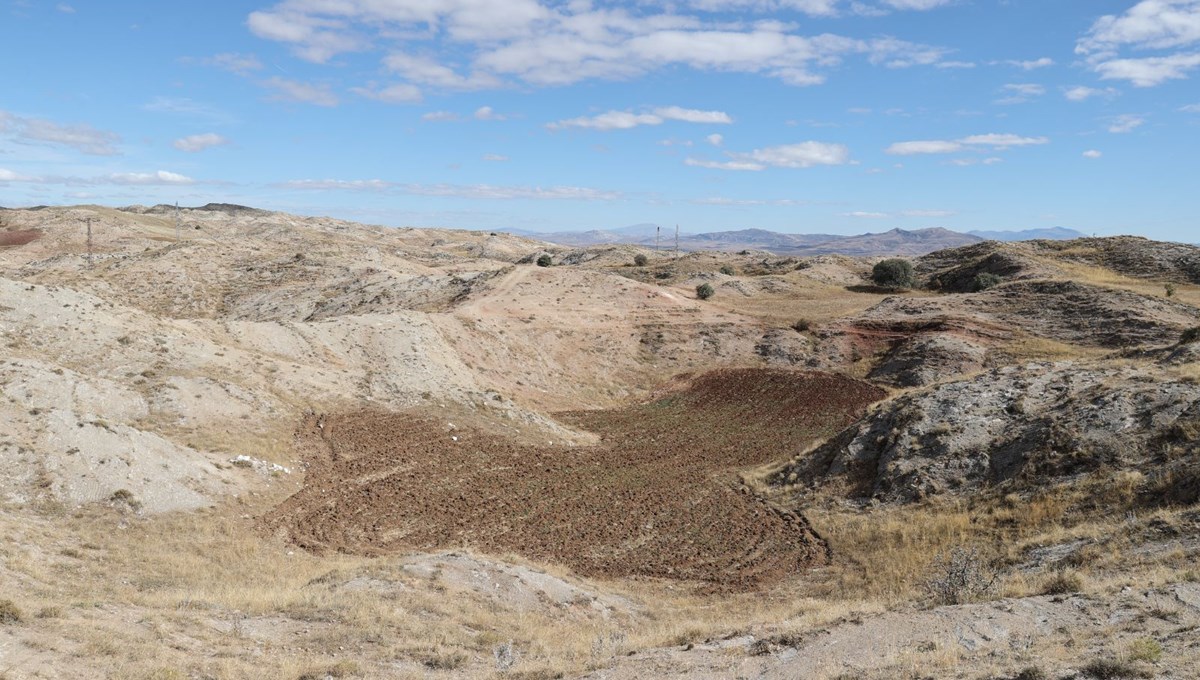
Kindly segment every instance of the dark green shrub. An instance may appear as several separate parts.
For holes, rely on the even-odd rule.
[[[1083,675],[1100,680],[1113,680],[1125,678],[1148,678],[1153,677],[1153,673],[1147,669],[1141,667],[1133,662],[1127,660],[1105,659],[1095,659],[1082,668]]]
[[[735,271],[733,267],[729,265],[724,265],[719,268],[720,273],[726,275],[731,276],[735,275]]]
[[[878,286],[895,289],[913,287],[915,282],[912,264],[906,260],[898,258],[884,260],[876,264],[872,271],[872,281]]]
[[[982,272],[975,275],[972,284],[972,289],[977,292],[986,290],[999,284],[1003,281],[1001,277],[992,273]]]
[[[811,322],[807,319],[800,319],[792,324],[791,328],[798,332],[805,332],[810,330],[811,326]]]
[[[548,254],[543,254],[537,258],[536,262],[537,266],[542,267],[548,267],[552,265],[552,257]]]
[[[638,253],[634,258],[634,265],[639,267],[643,267],[647,265],[648,261],[648,257],[644,254]]]
[[[708,299],[715,294],[715,289],[708,283],[704,283],[696,286],[696,294],[699,299],[704,300]]]
[[[1187,344],[1200,341],[1200,326],[1185,330],[1182,334],[1180,340],[1180,344]]]

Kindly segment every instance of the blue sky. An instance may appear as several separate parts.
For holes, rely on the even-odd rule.
[[[0,205],[230,202],[393,225],[576,230],[655,222],[694,232],[755,227],[792,232],[851,233],[937,226],[960,230],[1065,226],[1097,234],[1135,233],[1170,240],[1200,241],[1200,0],[705,0],[610,2],[530,0],[298,0],[202,3],[0,0],[0,49],[5,65],[0,98]]]

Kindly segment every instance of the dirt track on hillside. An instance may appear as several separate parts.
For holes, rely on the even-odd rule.
[[[464,546],[492,554],[517,553],[537,561],[563,563],[583,575],[603,577],[648,576],[698,581],[719,589],[744,589],[775,581],[827,560],[827,548],[803,517],[768,505],[740,484],[735,470],[785,457],[816,438],[834,433],[859,416],[866,405],[884,396],[879,388],[834,374],[743,369],[707,373],[657,401],[618,410],[558,414],[563,421],[599,433],[602,444],[589,447],[528,446],[424,412],[364,412],[307,417],[296,438],[310,465],[305,487],[263,518],[264,525],[309,550],[380,554]]]

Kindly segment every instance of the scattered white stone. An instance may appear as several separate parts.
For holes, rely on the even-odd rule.
[[[291,469],[284,466],[253,458],[246,455],[239,455],[229,460],[231,464],[240,467],[250,467],[261,473],[278,473],[291,474]]]

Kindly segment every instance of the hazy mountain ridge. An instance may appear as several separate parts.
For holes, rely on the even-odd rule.
[[[958,247],[988,240],[1019,241],[1038,239],[1064,240],[1081,237],[1082,233],[1061,227],[1015,231],[973,231],[964,233],[938,227],[909,230],[896,228],[885,232],[853,235],[786,233],[756,228],[699,233],[679,232],[678,247],[682,250],[765,250],[779,255],[808,256],[837,254],[864,257],[891,255],[919,256],[942,249]],[[655,236],[657,225],[645,223],[621,228],[592,230],[580,232],[550,232],[540,233],[523,230],[510,230],[514,234],[558,244],[579,247],[607,244],[625,244],[673,249],[676,245],[674,229],[663,227]]]

